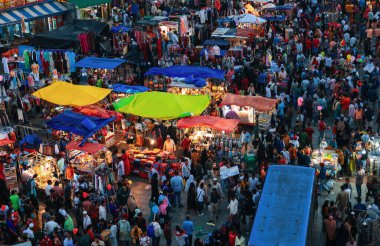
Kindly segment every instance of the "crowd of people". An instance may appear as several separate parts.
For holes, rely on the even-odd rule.
[[[109,184],[106,195],[100,199],[93,193],[93,188],[81,172],[66,163],[56,182],[49,179],[41,197],[37,195],[35,177],[20,183],[20,189],[12,190],[1,199],[0,220],[0,244],[12,244],[29,240],[34,245],[94,246],[109,245],[167,245],[176,244],[180,246],[203,245],[246,245],[265,182],[266,173],[271,164],[303,166],[313,168],[312,150],[323,148],[338,152],[337,170],[329,171],[323,159],[316,171],[318,182],[316,194],[331,197],[335,185],[340,187],[335,199],[326,201],[321,205],[322,229],[327,245],[355,246],[359,232],[357,224],[358,215],[367,209],[379,214],[380,201],[378,168],[370,162],[370,142],[378,136],[380,127],[379,86],[380,26],[378,2],[301,0],[296,3],[279,2],[274,4],[292,6],[286,12],[285,21],[267,21],[259,26],[258,33],[244,41],[245,49],[240,56],[228,50],[223,56],[214,55],[210,46],[202,46],[202,55],[197,54],[194,48],[204,42],[218,26],[217,19],[228,15],[248,13],[247,1],[178,1],[158,1],[153,4],[145,0],[129,2],[112,10],[110,23],[114,26],[121,24],[132,28],[144,16],[149,4],[151,15],[169,15],[175,9],[180,12],[200,12],[190,16],[188,31],[181,34],[169,29],[167,33],[158,32],[153,41],[147,36],[132,37],[131,50],[138,41],[145,61],[151,65],[168,66],[167,56],[175,55],[181,58],[169,60],[171,65],[201,65],[225,71],[227,91],[248,96],[258,95],[279,100],[267,130],[260,129],[258,125],[241,127],[238,148],[217,146],[213,149],[194,150],[188,135],[180,144],[169,136],[158,146],[180,158],[180,168],[160,170],[161,159],[156,157],[149,174],[150,192],[149,217],[144,216],[133,195],[132,168],[125,151],[115,150],[108,165],[117,181]],[[207,225],[215,227],[207,236],[194,222],[194,216],[207,217]],[[239,175],[221,179],[220,168],[239,166]],[[219,98],[207,111],[214,116],[223,116]],[[248,152],[255,155],[257,166],[248,172],[245,156]],[[186,212],[186,219],[179,224],[176,217],[179,212]],[[141,130],[145,127],[140,120],[133,125]],[[19,152],[15,151],[8,162],[16,160]],[[28,167],[20,167],[20,176]],[[231,27],[237,24],[232,17]],[[97,86],[104,86],[101,78]],[[5,176],[0,173],[0,179],[5,180]],[[194,28],[201,23],[203,28]]]

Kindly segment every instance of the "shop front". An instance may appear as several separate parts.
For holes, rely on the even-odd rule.
[[[40,33],[53,30],[64,25],[65,19],[66,17],[72,10],[69,5],[57,1],[48,0],[44,1],[36,1],[32,3],[27,3],[13,7],[12,5],[7,10],[4,4],[4,9],[0,10],[0,16],[1,40],[5,43],[9,45],[19,42],[21,38],[28,37]]]

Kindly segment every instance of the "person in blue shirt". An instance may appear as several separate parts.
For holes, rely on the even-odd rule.
[[[321,194],[324,188],[330,195],[330,190],[325,183],[326,181],[327,176],[326,172],[327,170],[323,162],[321,163],[320,164],[320,172],[318,176],[319,182],[319,194]]]
[[[180,176],[178,171],[175,171],[175,176],[171,178],[170,182],[174,193],[173,206],[175,208],[178,202],[179,208],[181,208],[184,206],[181,203],[181,193],[183,189],[183,184],[182,177]]]
[[[283,101],[281,101],[282,102],[278,105],[277,112],[278,115],[281,121],[282,120],[284,119],[284,115],[285,105]]]
[[[182,224],[183,229],[186,233],[188,236],[187,241],[188,239],[188,244],[186,245],[191,246],[192,244],[192,237],[194,229],[194,225],[193,221],[190,220],[190,216],[186,216],[186,218],[183,222],[183,226]]]

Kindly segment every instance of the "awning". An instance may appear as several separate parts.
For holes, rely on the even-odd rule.
[[[15,141],[8,139],[4,139],[0,140],[0,146],[4,146],[9,144],[13,144]]]
[[[238,126],[239,120],[235,119],[226,119],[218,117],[208,116],[193,116],[195,117],[191,117],[180,119],[177,123],[177,127],[180,128],[207,127],[216,130],[230,132],[232,131]]]
[[[224,40],[216,40],[208,39],[210,40],[206,40],[203,45],[210,45],[225,46],[229,46],[230,43],[228,41]],[[226,32],[230,29],[228,27],[228,30]]]
[[[84,106],[93,104],[101,100],[107,96],[111,91],[110,89],[98,88],[99,87],[80,85],[76,85],[62,81],[58,81],[33,93],[32,95],[39,98],[44,100],[58,105],[71,106]]]
[[[170,66],[172,67],[164,68],[158,67],[154,67],[148,70],[145,74],[146,75],[163,75],[165,76],[174,78],[175,77],[185,78],[190,77],[207,79],[208,78],[224,79],[225,75],[225,71],[223,70],[212,69],[207,67],[195,66]]]
[[[92,105],[88,105],[88,106],[79,107],[75,107],[72,109],[73,111],[84,115],[89,116],[97,117],[105,119],[115,117],[116,119],[114,120],[119,121],[124,118],[123,115],[115,111],[107,110],[97,106]]]
[[[123,59],[115,58],[105,58],[91,57],[87,57],[83,59],[76,63],[76,67],[80,67],[98,69],[114,69],[119,66],[125,62],[127,62]]]
[[[147,87],[143,86],[133,86],[121,84],[113,84],[111,87],[113,91],[114,92],[119,93],[132,94],[144,92],[151,90]]]
[[[97,143],[93,143],[87,142],[82,145],[84,146],[80,146],[81,142],[79,141],[71,141],[70,143],[66,145],[66,149],[69,150],[76,150],[88,153],[88,154],[92,154],[96,153],[104,148],[105,146],[101,144]]]
[[[189,84],[181,82],[177,82],[173,81],[169,84],[167,84],[167,87],[172,87],[183,88],[194,89],[198,89],[198,90],[203,88],[205,87],[197,87],[197,86],[193,84]]]
[[[68,0],[68,2],[69,2],[76,5],[79,8],[84,8],[97,5],[108,3],[111,3],[111,0]]]
[[[47,121],[47,127],[67,132],[70,132],[83,137],[82,144],[90,137],[99,130],[105,126],[109,123],[115,120],[115,117],[104,119],[96,117],[87,116],[70,111],[67,110],[51,119],[51,120]]]
[[[15,8],[11,10],[0,12],[0,26],[5,25],[11,25],[22,22],[23,17],[25,21],[31,21],[37,19],[60,15],[71,10],[65,6],[65,5],[56,1],[47,1],[45,2],[41,2],[24,6],[19,8]]]
[[[145,92],[143,93],[139,93],[126,98],[124,98],[113,104],[115,109],[120,112],[127,113],[143,117],[165,120],[175,119],[198,115],[199,115],[206,109],[210,102],[210,95],[182,95],[160,92]]]
[[[277,101],[277,99],[271,99],[259,96],[245,96],[232,94],[228,93],[229,94],[226,94],[221,103],[220,106],[229,105],[234,105],[243,107],[248,106],[255,108],[258,111],[263,112],[267,112],[272,110],[276,107]]]

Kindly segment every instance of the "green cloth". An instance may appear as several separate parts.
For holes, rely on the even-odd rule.
[[[113,104],[116,111],[127,113],[143,117],[156,119],[167,120],[176,119],[199,115],[206,109],[210,102],[210,95],[198,95],[194,96],[188,95],[180,95],[162,92],[143,92],[145,93],[140,93],[124,98]]]
[[[74,228],[74,226],[72,218],[68,215],[68,216],[65,220],[64,224],[64,228],[67,232],[68,231],[72,232]]]
[[[100,80],[99,78],[96,82],[96,86],[102,88],[103,81],[104,80],[100,78]]]
[[[67,2],[69,2],[76,5],[79,8],[84,8],[97,5],[108,3],[111,3],[111,0],[70,0]]]
[[[10,198],[9,198],[12,204],[12,206],[14,210],[18,211],[20,207],[19,206],[19,196],[16,194],[12,195],[11,194]]]

